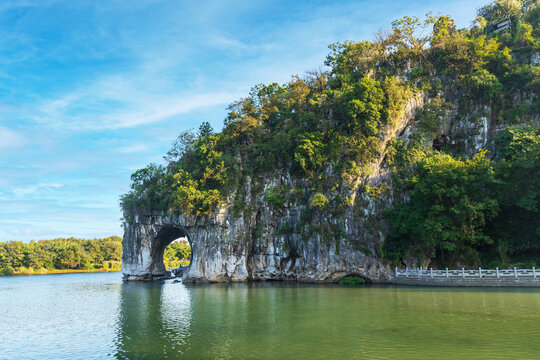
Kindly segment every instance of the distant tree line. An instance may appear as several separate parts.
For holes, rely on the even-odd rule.
[[[179,240],[172,243],[165,249],[164,256],[164,263],[167,268],[176,268],[189,265],[190,260],[191,256],[191,248],[187,241],[183,240]]]
[[[110,268],[119,268],[122,250],[121,237],[113,236],[105,238],[90,240],[72,238],[59,238],[50,240],[32,241],[28,243],[17,241],[0,242],[0,274],[9,275],[15,273],[48,272],[46,270],[86,270]]]

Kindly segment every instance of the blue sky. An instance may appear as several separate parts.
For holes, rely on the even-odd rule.
[[[404,15],[422,16],[429,10],[450,15],[460,27],[468,26],[475,16],[475,9],[489,2],[476,0],[438,1],[210,1],[148,0],[124,1],[106,0],[1,0],[0,9],[0,241],[41,239],[69,236],[90,238],[122,234],[118,196],[129,189],[130,173],[152,162],[160,162],[177,134],[183,130],[198,127],[202,121],[209,121],[216,129],[220,129],[229,103],[246,95],[254,84],[272,82],[285,83],[295,74],[322,67],[328,44],[339,41],[372,39],[377,31],[389,28],[391,21]]]

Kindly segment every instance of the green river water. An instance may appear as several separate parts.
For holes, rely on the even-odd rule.
[[[131,359],[540,359],[540,289],[484,289],[371,286],[356,288],[285,283],[222,284],[186,285],[170,281],[158,283],[122,283],[119,273],[80,274],[7,277],[0,278],[0,359],[101,359],[108,358]]]

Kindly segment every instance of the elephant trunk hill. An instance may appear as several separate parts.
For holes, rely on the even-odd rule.
[[[187,237],[192,249],[192,261],[183,281],[297,280],[311,282],[335,282],[346,276],[360,276],[374,282],[390,281],[394,266],[500,266],[536,264],[540,256],[540,219],[538,215],[540,194],[540,65],[540,5],[529,1],[497,1],[478,10],[478,16],[470,28],[458,29],[448,16],[406,17],[393,22],[386,36],[378,35],[375,41],[333,43],[325,62],[326,70],[293,77],[288,84],[256,85],[248,96],[230,105],[223,129],[217,133],[205,122],[197,132],[182,132],[165,157],[166,165],[151,165],[132,174],[132,190],[121,197],[125,223],[122,270],[127,279],[161,278],[166,272],[162,262],[164,248],[178,237]],[[511,25],[501,31],[499,24],[509,18]]]

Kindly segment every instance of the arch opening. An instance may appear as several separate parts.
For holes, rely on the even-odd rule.
[[[187,231],[181,227],[175,226],[168,226],[161,228],[154,240],[154,245],[151,252],[152,262],[151,269],[153,273],[160,273],[164,275],[173,276],[182,272],[175,268],[168,271],[167,268],[170,268],[178,264],[177,268],[182,269],[191,264],[192,253],[191,250],[191,240]]]

